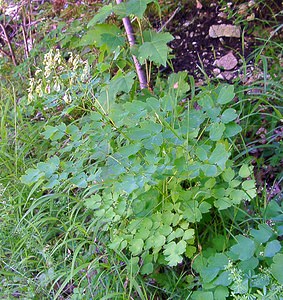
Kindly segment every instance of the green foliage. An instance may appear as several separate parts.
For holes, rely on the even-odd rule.
[[[283,218],[280,211],[281,209],[276,202],[272,201],[268,205],[263,215],[267,218],[276,206],[277,213],[272,213],[272,218],[268,220],[269,224],[263,223],[258,225],[258,229],[251,229],[247,236],[239,235],[235,237],[236,243],[227,251],[218,254],[214,249],[212,252],[206,251],[195,259],[193,267],[200,275],[203,291],[211,291],[210,293],[214,295],[214,299],[226,299],[231,295],[236,299],[244,299],[244,297],[250,297],[247,299],[262,299],[263,296],[267,299],[281,299],[283,295],[282,282],[282,269],[283,265],[282,254],[282,246],[278,239],[282,233]],[[200,292],[195,292],[193,298],[197,299]],[[220,297],[219,288],[223,293]]]
[[[158,2],[130,0],[119,4],[104,5],[92,19],[76,20],[69,25],[63,22],[59,23],[57,30],[49,33],[44,42],[49,45],[60,43],[62,50],[49,49],[40,63],[41,48],[35,49],[31,57],[37,63],[28,87],[28,93],[20,91],[25,96],[18,100],[15,92],[0,86],[1,112],[0,164],[1,168],[0,189],[1,208],[0,223],[0,278],[1,282],[0,295],[4,298],[19,297],[25,299],[154,299],[282,299],[282,234],[282,203],[264,201],[257,193],[251,159],[241,159],[247,151],[239,138],[243,126],[245,134],[259,122],[255,111],[268,103],[273,110],[267,118],[274,130],[283,116],[279,105],[273,105],[270,100],[279,100],[282,87],[274,75],[273,80],[267,81],[267,60],[263,58],[264,80],[258,84],[265,94],[252,97],[236,85],[220,84],[195,90],[192,79],[189,86],[186,72],[171,75],[166,79],[157,79],[152,91],[137,91],[138,84],[131,59],[132,53],[143,63],[157,66],[166,65],[170,49],[167,45],[173,38],[169,33],[159,33],[151,29],[141,30],[142,18],[150,3],[158,6]],[[135,20],[140,30],[136,35],[137,45],[129,50],[120,21],[126,15]],[[271,137],[266,146],[273,145],[279,155],[272,158],[273,164],[279,163],[282,152],[277,138]],[[235,149],[240,154],[235,158]],[[109,18],[109,24],[102,24]]]
[[[194,225],[215,207],[220,211],[254,198],[255,184],[254,180],[242,180],[235,172],[230,156],[229,146],[225,131],[226,127],[234,122],[235,117],[228,118],[229,111],[220,104],[230,102],[234,96],[233,87],[224,85],[198,95],[197,99],[200,109],[196,110],[191,106],[187,111],[177,105],[189,90],[184,73],[169,75],[168,88],[159,95],[139,95],[130,102],[123,102],[117,95],[123,98],[123,94],[129,92],[133,85],[133,78],[130,74],[113,77],[108,85],[104,85],[92,107],[92,111],[77,121],[69,124],[62,123],[55,126],[47,125],[42,135],[50,140],[53,149],[49,153],[50,158],[45,162],[39,163],[36,168],[28,170],[22,177],[23,182],[31,185],[35,184],[43,190],[54,189],[59,192],[73,192],[77,189],[83,189],[85,207],[92,210],[94,224],[101,226],[100,230],[110,234],[109,247],[118,252],[126,249],[134,256],[139,256],[148,263],[141,265],[143,272],[148,273],[161,260],[170,266],[175,266],[183,261],[184,257],[192,257],[196,250],[194,246]],[[105,112],[104,92],[107,91],[107,109]],[[221,122],[224,113],[226,122]]]

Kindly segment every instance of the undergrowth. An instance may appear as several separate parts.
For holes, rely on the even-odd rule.
[[[279,186],[282,181],[282,103],[282,69],[271,65],[275,54],[283,48],[271,38],[254,52],[254,58],[258,63],[259,78],[247,86],[237,82],[231,85],[211,82],[198,89],[184,71],[164,78],[157,76],[149,89],[140,90],[131,55],[135,55],[146,70],[147,79],[151,78],[152,66],[165,65],[170,54],[167,44],[173,37],[168,33],[157,33],[149,27],[143,30],[147,9],[163,10],[157,1],[143,1],[131,0],[125,3],[105,5],[87,24],[81,20],[70,24],[62,23],[44,39],[50,42],[43,57],[39,55],[44,43],[35,48],[29,59],[17,68],[29,70],[29,80],[24,82],[22,88],[3,72],[4,84],[0,86],[1,127],[0,146],[0,242],[0,295],[2,299],[269,299],[281,299],[283,295],[282,284],[283,253],[282,248],[283,222],[282,192]],[[127,15],[134,16],[137,44],[129,50],[119,21]],[[273,168],[274,174],[264,173],[265,167]],[[9,66],[1,63],[2,71]]]

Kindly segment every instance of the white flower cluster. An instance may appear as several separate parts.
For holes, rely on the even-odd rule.
[[[64,95],[61,99],[67,104],[72,102],[70,91],[71,87],[76,84],[80,84],[87,81],[90,77],[90,67],[87,61],[82,60],[79,55],[74,55],[70,51],[68,54],[70,59],[66,60],[58,49],[55,50],[51,49],[44,57],[42,69],[38,68],[35,73],[34,78],[30,78],[29,82],[28,93],[28,103],[32,102],[38,97],[42,98],[44,95],[54,93],[59,93],[61,90]]]
[[[231,260],[230,259],[228,263],[225,267],[225,270],[229,271],[229,277],[233,282],[235,286],[241,286],[243,282],[243,275],[241,270],[236,268]]]

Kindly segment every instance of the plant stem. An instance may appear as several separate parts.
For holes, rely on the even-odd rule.
[[[17,66],[17,62],[15,57],[13,49],[11,45],[10,40],[7,34],[5,27],[0,23],[0,26],[2,30],[7,43],[10,51],[10,56],[13,62],[14,66]]]
[[[146,77],[146,76],[142,67],[135,55],[132,55],[134,63],[138,77],[140,85],[140,88],[143,89],[148,88],[148,83]],[[135,40],[134,33],[129,17],[126,17],[122,19],[123,23],[127,36],[128,42],[129,40],[130,47],[133,47],[135,44]],[[117,5],[118,4],[122,3],[122,0],[116,0]]]

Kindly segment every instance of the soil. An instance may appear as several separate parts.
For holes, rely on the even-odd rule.
[[[254,33],[259,22],[258,20],[265,11],[265,6],[257,7],[253,1],[249,1],[249,5],[244,1],[236,1],[229,7],[223,7],[219,1],[214,0],[212,1],[187,1],[174,16],[167,26],[167,30],[174,36],[174,40],[170,44],[174,58],[172,61],[174,72],[186,71],[195,78],[196,82],[200,85],[209,78],[217,78],[229,82],[242,77],[243,61],[245,61],[245,67],[249,66],[245,71],[251,77],[254,67],[249,58],[257,42]],[[245,29],[239,38],[231,37],[226,37],[214,38],[209,35],[209,30],[212,25],[229,24],[236,25],[236,19],[228,16],[230,11],[236,11],[246,15],[247,21],[245,25]],[[238,62],[236,66],[229,71],[218,68],[214,65],[216,61],[229,53],[231,53],[237,58]],[[273,1],[273,13],[279,10],[282,4],[281,1]],[[169,73],[173,70],[168,67],[161,70],[162,72]],[[271,12],[266,12],[265,18],[269,17],[272,22],[272,17]],[[248,81],[247,76],[244,80]]]

